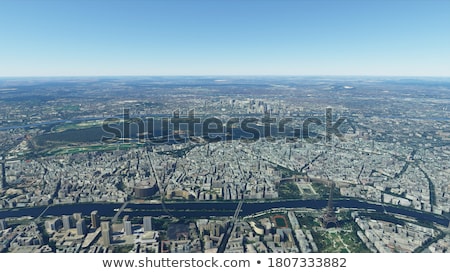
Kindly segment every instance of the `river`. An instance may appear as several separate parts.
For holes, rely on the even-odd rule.
[[[141,204],[131,203],[127,205],[126,210],[121,214],[126,214],[131,217],[154,216],[160,216],[169,215],[177,217],[182,217],[201,218],[215,216],[233,216],[238,202],[228,202],[222,201],[216,202],[212,201],[210,202],[189,202],[167,203],[165,205],[167,211],[163,209],[162,204]],[[352,199],[338,199],[333,202],[335,207],[345,208],[368,209],[380,212],[384,212],[393,213],[411,217],[420,221],[431,222],[445,226],[449,225],[450,220],[440,215],[394,206],[377,204],[360,200]],[[270,201],[262,202],[250,201],[243,204],[240,216],[245,216],[266,210],[280,208],[301,208],[322,209],[327,206],[327,200],[290,200]],[[49,207],[42,216],[58,216],[71,214],[80,212],[84,215],[90,215],[91,211],[97,210],[100,216],[113,217],[116,211],[121,205],[116,203],[79,203],[67,205],[54,205]],[[0,218],[17,217],[26,216],[37,217],[43,212],[46,207],[34,207],[32,208],[19,208],[0,211]]]

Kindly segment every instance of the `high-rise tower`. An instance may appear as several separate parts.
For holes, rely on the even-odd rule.
[[[71,229],[73,226],[72,221],[73,223],[72,216],[70,215],[64,215],[62,216],[63,228],[66,230]]]
[[[130,220],[129,221],[129,217],[127,214],[123,219],[124,234],[127,235],[132,235],[133,233],[132,228],[132,224]]]
[[[150,216],[144,216],[143,219],[143,225],[144,231],[152,231],[152,217]]]
[[[327,206],[326,211],[322,216],[321,219],[322,225],[324,228],[337,227],[338,225],[338,221],[336,216],[335,213],[333,205],[333,192],[335,187],[335,183],[331,182],[330,192]]]
[[[99,211],[95,210],[91,212],[91,224],[92,228],[98,228],[100,225],[100,218],[98,214],[98,212]]]
[[[101,230],[103,245],[106,247],[110,246],[112,241],[112,232],[111,228],[110,223],[109,221],[102,221],[101,224]]]
[[[87,233],[87,229],[86,224],[84,219],[81,219],[76,222],[77,235],[86,235]]]

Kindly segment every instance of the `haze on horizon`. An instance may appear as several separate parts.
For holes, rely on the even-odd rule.
[[[308,1],[254,1],[250,0],[236,1],[177,0],[157,1],[108,1],[104,0],[92,1],[24,1],[4,0],[0,5],[0,38],[0,77],[53,76],[99,76],[156,75],[161,76],[184,75],[229,75],[233,76],[254,75],[428,76],[435,77],[450,77],[450,37],[447,33],[450,28],[450,2],[437,0],[425,1],[404,1],[400,0],[362,1],[351,0],[335,1],[326,0]]]

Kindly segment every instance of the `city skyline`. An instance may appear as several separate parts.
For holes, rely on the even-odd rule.
[[[393,253],[448,253],[450,246],[449,222],[450,218],[450,129],[449,120],[450,86],[448,80],[388,78],[284,77],[221,78],[209,77],[119,77],[74,79],[14,79],[1,81],[0,152],[0,252],[53,253],[245,253]]]
[[[394,1],[361,2],[355,1],[270,1],[242,1],[230,3],[225,1],[172,1],[70,1],[62,3],[54,1],[3,1],[0,15],[2,44],[0,54],[0,77],[57,76],[125,76],[228,75],[233,76],[256,75],[409,76],[449,77],[450,68],[450,38],[445,34],[450,24],[450,3],[442,1]]]

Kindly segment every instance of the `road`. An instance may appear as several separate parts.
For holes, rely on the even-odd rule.
[[[111,221],[111,223],[112,223],[116,222],[119,216],[123,211],[125,209],[129,202],[128,201],[122,204],[122,205],[113,217]]]
[[[240,201],[238,204],[232,219],[229,223],[227,229],[227,230],[224,235],[218,248],[217,254],[218,253],[224,253],[227,244],[233,230],[236,223],[243,204],[244,200],[240,200]]]

